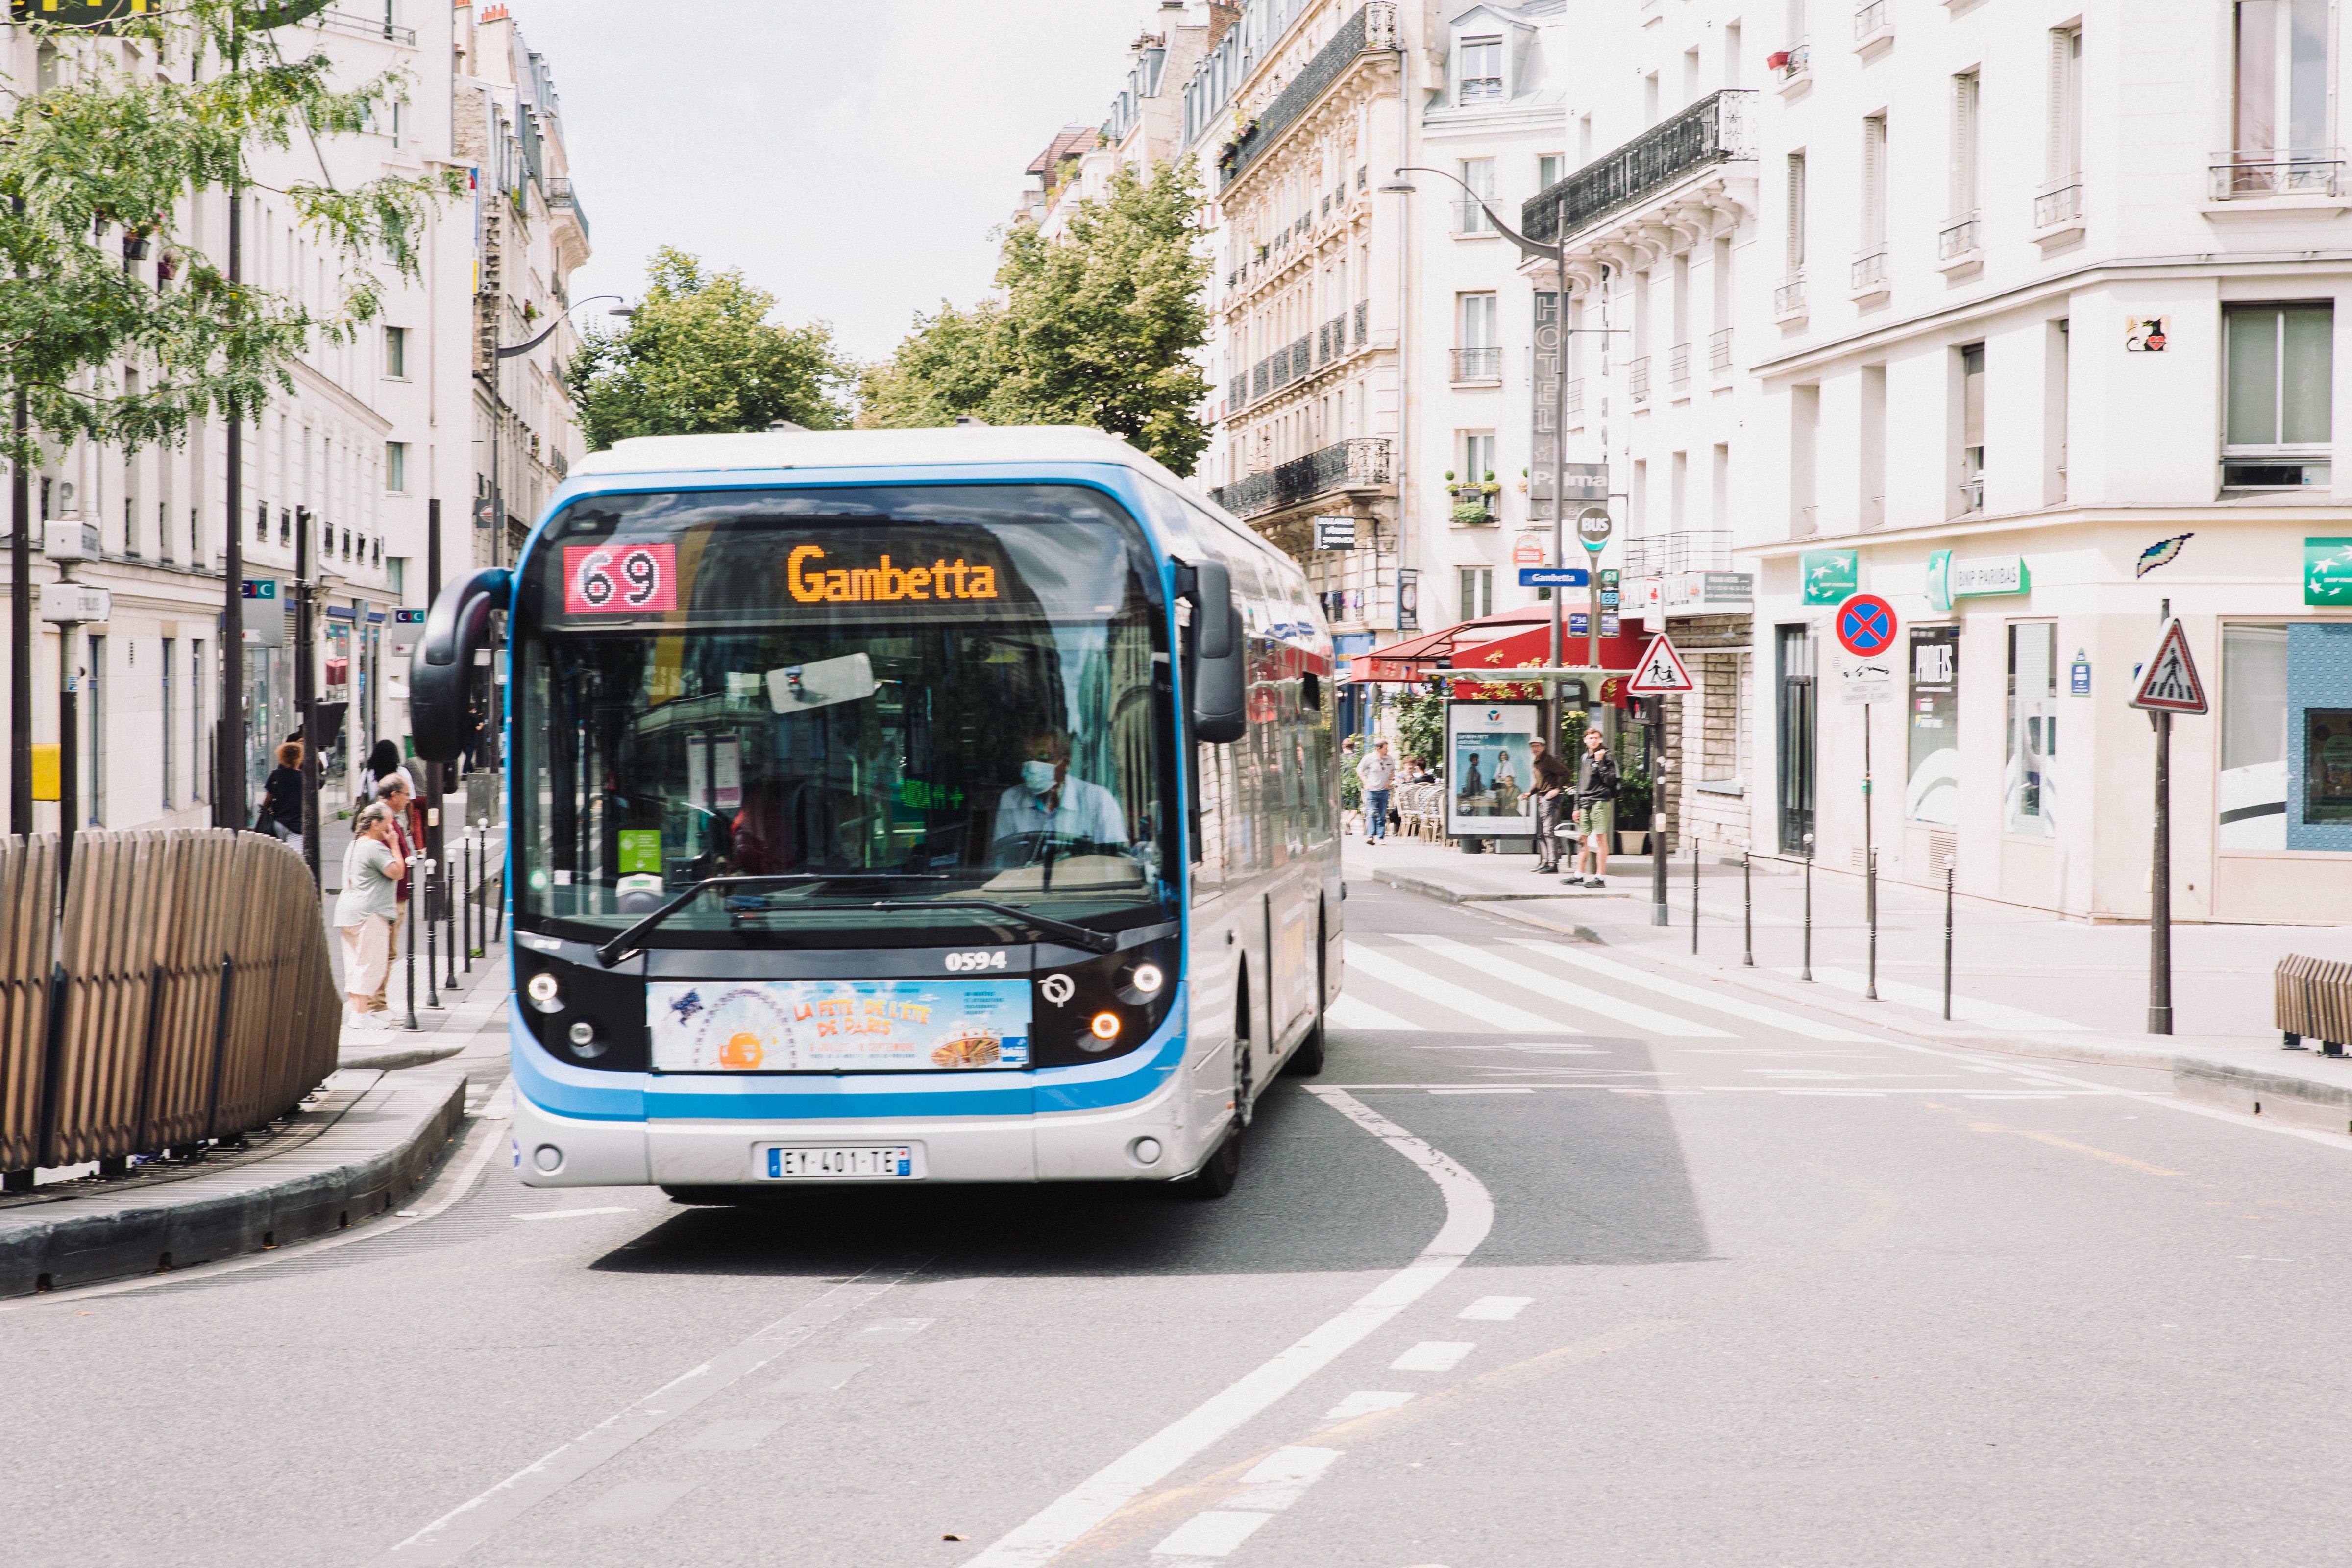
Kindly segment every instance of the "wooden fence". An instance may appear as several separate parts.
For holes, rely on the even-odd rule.
[[[318,894],[298,851],[266,836],[215,829],[82,834],[77,839],[61,914],[56,914],[56,837],[0,838],[0,1170],[14,1172],[124,1157],[240,1133],[291,1109],[335,1068],[341,1020]]]

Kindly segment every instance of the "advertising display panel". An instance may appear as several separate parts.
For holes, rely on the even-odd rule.
[[[646,986],[653,1068],[672,1072],[817,1072],[1025,1068],[1028,1064],[1032,984],[1026,979],[862,981],[657,982]]]
[[[1538,734],[1540,710],[1538,704],[1453,701],[1447,706],[1446,831],[1451,836],[1476,837],[1528,837],[1534,835],[1534,815],[1528,794],[1533,779],[1530,742]]]

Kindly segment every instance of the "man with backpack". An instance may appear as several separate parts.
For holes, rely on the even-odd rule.
[[[1575,870],[1582,872],[1590,862],[1591,876],[1572,874],[1563,879],[1563,885],[1604,888],[1610,839],[1613,826],[1613,804],[1620,784],[1619,768],[1608,751],[1601,728],[1594,724],[1584,731],[1585,755],[1580,767],[1576,793],[1576,831],[1583,839],[1583,848],[1579,855]]]

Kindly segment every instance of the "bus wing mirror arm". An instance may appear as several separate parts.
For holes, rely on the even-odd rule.
[[[1233,595],[1229,568],[1223,562],[1177,563],[1177,592],[1193,606],[1184,668],[1189,713],[1193,737],[1202,742],[1228,743],[1241,739],[1245,730],[1245,643]]]
[[[416,754],[431,763],[455,762],[468,738],[467,701],[474,686],[475,655],[489,647],[491,613],[507,605],[512,588],[512,574],[506,569],[478,570],[444,588],[428,611],[425,627],[410,668],[410,719]]]

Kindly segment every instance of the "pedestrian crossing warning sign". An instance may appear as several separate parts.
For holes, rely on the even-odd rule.
[[[1662,633],[1654,637],[1644,650],[1636,668],[1636,672],[1627,689],[1633,696],[1652,696],[1692,692],[1696,688],[1681,658],[1665,635]]]
[[[2194,664],[2179,619],[2168,619],[2154,655],[2146,662],[2129,705],[2159,712],[2206,714],[2210,710],[2206,691]]]

